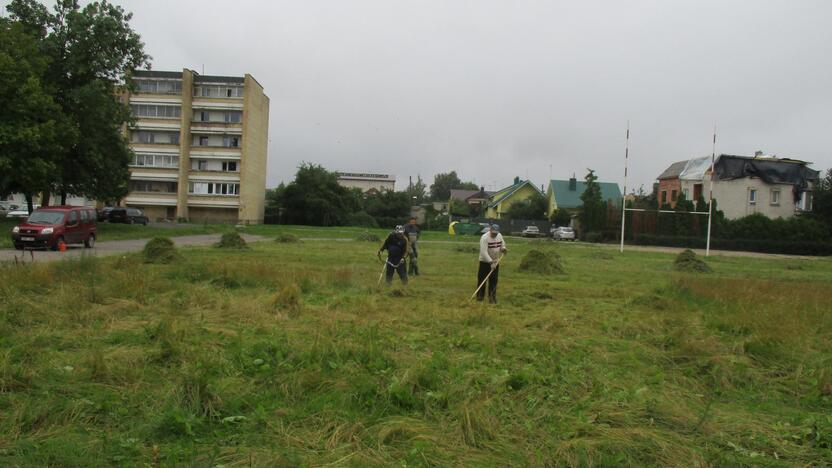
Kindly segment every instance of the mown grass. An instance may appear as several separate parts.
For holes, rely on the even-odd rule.
[[[704,275],[673,272],[673,255],[631,252],[620,256],[595,247],[514,243],[502,266],[497,307],[467,302],[476,285],[476,253],[441,243],[423,244],[420,254],[421,275],[406,288],[375,288],[379,270],[374,244],[358,242],[273,243],[273,236],[247,250],[181,249],[182,260],[169,264],[145,264],[139,255],[0,268],[0,465],[165,465],[230,466],[321,465],[615,465],[820,465],[832,463],[832,319],[832,263],[827,259],[799,261],[717,257],[707,260],[715,273]],[[558,250],[566,274],[544,277],[518,271],[521,257],[531,248]]]

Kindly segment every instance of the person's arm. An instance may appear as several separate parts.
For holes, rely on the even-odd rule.
[[[383,243],[378,252],[379,252],[379,254],[383,251],[388,249],[388,245],[390,240],[389,236],[388,236]]]
[[[507,248],[506,243],[504,238],[500,233],[501,238],[502,246],[501,250],[503,254],[507,253]]]
[[[483,258],[487,259],[486,262],[490,263],[494,261],[490,256],[488,252],[488,242],[486,238],[487,234],[481,237],[480,246],[480,256],[481,262]]]

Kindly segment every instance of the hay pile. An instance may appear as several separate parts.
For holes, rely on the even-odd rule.
[[[686,249],[678,255],[674,262],[674,269],[681,272],[700,273],[711,273],[713,270],[690,249]]]
[[[475,254],[479,253],[479,246],[471,244],[466,244],[462,245],[458,245],[453,248],[457,252],[469,254]]]
[[[565,274],[560,255],[554,251],[548,251],[532,249],[522,258],[519,269],[526,272],[544,275]]]
[[[237,231],[232,231],[223,234],[219,242],[215,245],[217,248],[228,249],[232,249],[243,250],[248,249],[247,243],[240,235]]]
[[[289,317],[294,318],[300,315],[302,306],[301,301],[301,289],[296,283],[292,283],[285,286],[273,296],[271,303],[273,308],[277,311],[283,311],[287,313]]]
[[[361,233],[357,236],[356,240],[360,241],[373,242],[380,242],[380,239],[376,234],[366,231]]]
[[[292,234],[285,233],[280,235],[276,238],[276,242],[281,243],[295,243],[300,242],[300,239],[296,236]]]
[[[142,254],[145,263],[162,264],[167,264],[179,259],[180,257],[172,240],[164,237],[157,237],[150,240],[144,247]]]

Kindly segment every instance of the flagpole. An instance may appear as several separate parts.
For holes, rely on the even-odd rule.
[[[629,121],[628,119],[626,135],[625,152],[624,177],[624,182],[622,198],[622,211],[621,228],[620,249],[620,253],[623,253],[624,249],[624,244],[626,212],[626,192],[628,173],[628,163],[629,141]]]
[[[715,157],[716,127],[714,124],[712,153],[712,161],[710,173],[709,207],[706,245],[706,257],[709,256],[710,252],[711,234],[712,224],[713,206],[712,208],[713,200],[714,175]]]

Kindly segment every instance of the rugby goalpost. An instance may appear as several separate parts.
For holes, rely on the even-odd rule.
[[[710,243],[711,239],[713,190],[714,180],[715,149],[716,137],[716,126],[714,126],[712,149],[712,155],[710,167],[710,184],[708,202],[708,211],[696,211],[682,212],[678,211],[657,209],[657,210],[634,208],[626,208],[626,193],[628,173],[629,143],[630,126],[628,120],[626,134],[624,174],[624,183],[622,197],[622,212],[621,225],[620,248],[620,253],[624,253],[624,245],[626,214],[628,211],[635,212],[649,212],[664,213],[683,214],[708,215],[705,256],[710,256]]]

